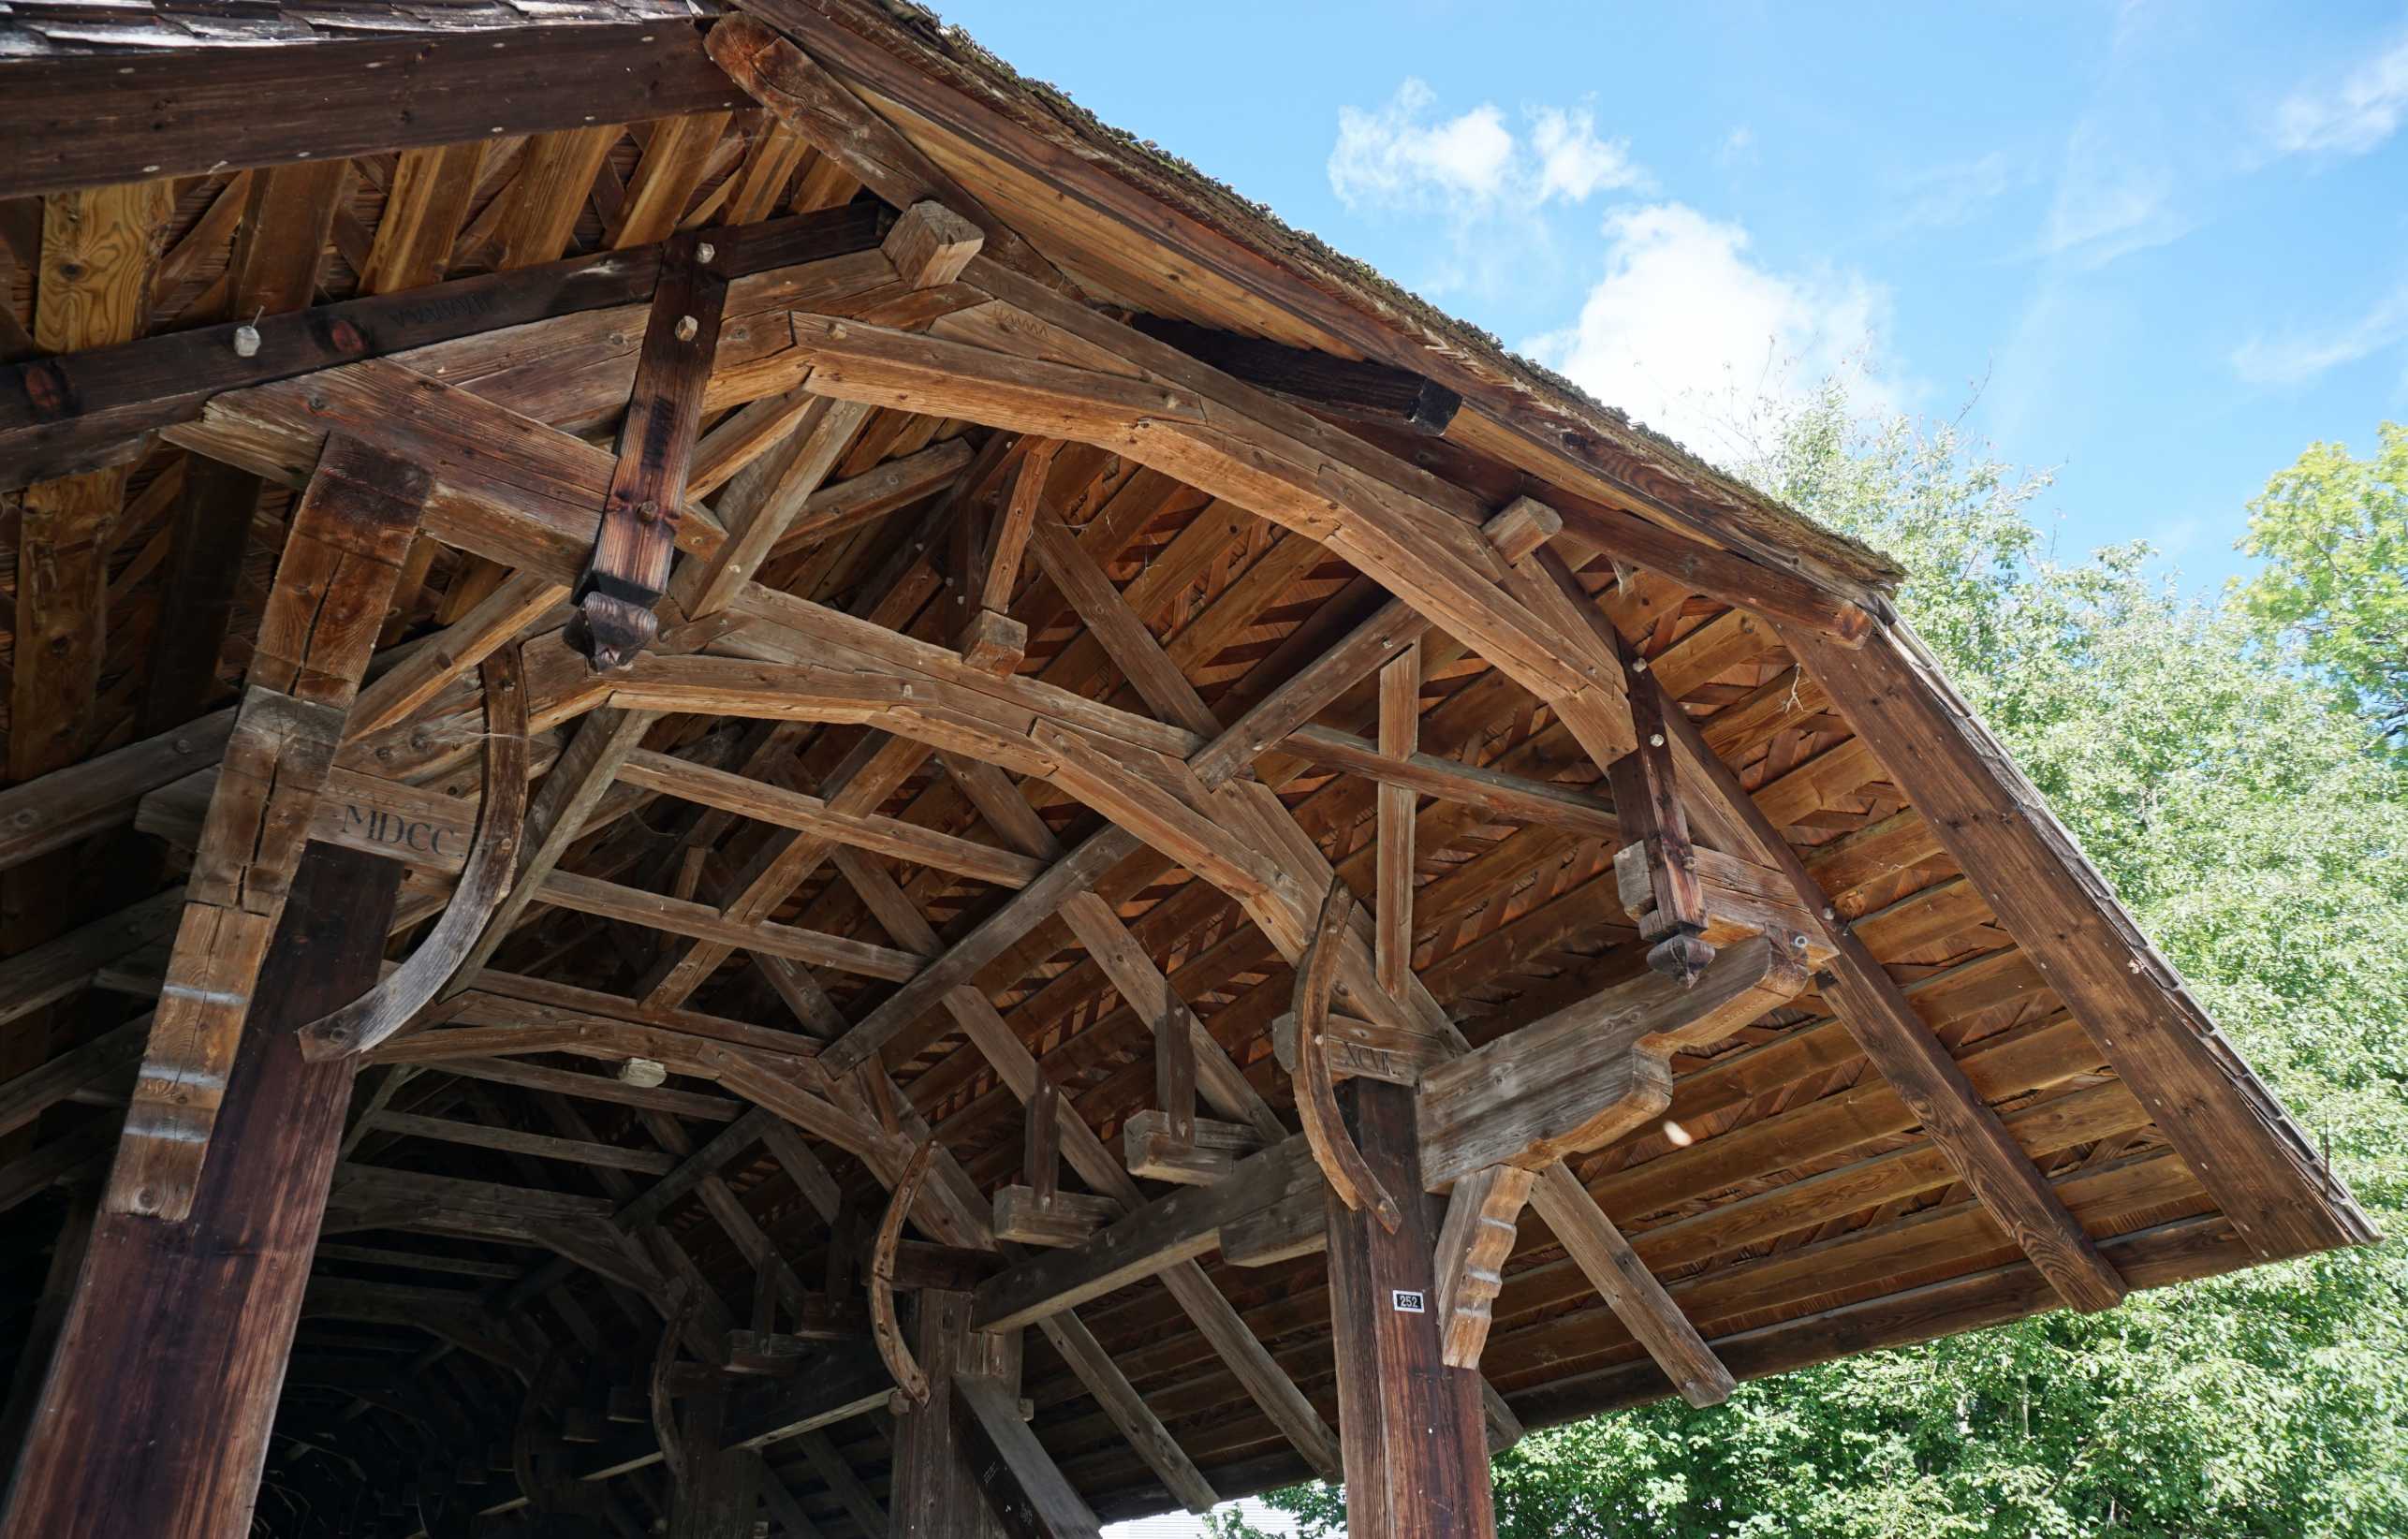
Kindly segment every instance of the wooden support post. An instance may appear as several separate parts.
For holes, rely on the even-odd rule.
[[[203,1168],[189,1217],[172,1224],[110,1211],[99,1216],[37,1412],[0,1534],[23,1539],[71,1533],[137,1533],[169,1539],[237,1539],[246,1532],[345,1119],[352,1065],[306,1063],[292,1037],[294,1027],[352,999],[376,979],[401,869],[394,862],[320,845],[302,858],[236,1052],[217,1121],[224,1145]]]
[[[724,1381],[685,1398],[678,1407],[683,1458],[676,1473],[676,1490],[668,1528],[668,1539],[751,1539],[763,1475],[761,1456],[750,1449],[725,1444],[729,1392]]]
[[[1025,1107],[1025,1133],[1023,1174],[1033,1205],[1041,1211],[1051,1208],[1059,1187],[1059,1121],[1061,1100],[1056,1084],[1040,1075],[1035,1093]]]
[[[1355,1123],[1355,1140],[1384,1186],[1405,1195],[1403,1222],[1391,1233],[1371,1212],[1350,1209],[1333,1195],[1328,1198],[1329,1274],[1349,1535],[1356,1539],[1485,1539],[1495,1534],[1479,1375],[1445,1365],[1433,1268],[1435,1233],[1423,1190],[1412,1092],[1375,1081],[1355,1080],[1341,1089],[1341,1098]]]
[[[918,1297],[918,1357],[929,1380],[929,1399],[896,1417],[890,1498],[892,1532],[918,1539],[983,1539],[983,1505],[953,1418],[957,1381],[972,1344],[970,1295],[925,1289]]]
[[[330,440],[295,515],[261,624],[240,710],[194,857],[185,907],[105,1204],[112,1210],[179,1221],[188,1209],[264,951],[278,920],[389,596],[432,484],[424,471],[338,436]]]

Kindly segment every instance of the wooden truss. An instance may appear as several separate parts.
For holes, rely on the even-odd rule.
[[[555,261],[611,149],[532,85],[524,197],[477,236],[510,257],[485,276],[429,285],[465,222],[449,140],[404,138],[358,296],[314,308],[268,253],[228,281],[263,301],[251,322],[52,349],[0,391],[0,458],[28,479],[27,525],[123,492],[129,437],[159,434],[208,507],[297,494],[236,706],[190,722],[210,680],[163,670],[139,740],[83,763],[11,737],[26,783],[0,794],[0,867],[130,824],[190,856],[184,883],[0,962],[0,1011],[13,1020],[90,988],[156,989],[156,1009],[0,1081],[0,1137],[80,1101],[125,1110],[0,1169],[0,1202],[107,1168],[96,1243],[115,1252],[216,1222],[259,1180],[225,1132],[264,1114],[236,1067],[275,1051],[304,1167],[329,1173],[319,1260],[475,1280],[483,1291],[323,1274],[285,1302],[304,1326],[410,1325],[435,1339],[407,1376],[311,1369],[345,1421],[395,1416],[429,1539],[514,1514],[569,1532],[747,1534],[759,1505],[788,1532],[971,1533],[982,1502],[1016,1532],[1094,1534],[1105,1517],[1309,1475],[1347,1479],[1365,1536],[1480,1528],[1483,1447],[1579,1411],[1669,1392],[1711,1406],[1744,1377],[1882,1342],[2332,1242],[2347,1218],[2291,1202],[2296,1163],[2173,980],[2135,963],[2069,848],[1869,591],[1619,481],[1441,382],[1280,341],[1106,311],[1024,234],[1036,152],[995,125],[983,176],[891,121],[947,112],[797,0],[763,0],[659,53],[588,37],[598,58],[645,57],[669,107],[616,214],[622,249]],[[355,943],[335,998],[293,1011],[290,894],[351,861],[390,887],[363,924],[416,942],[382,976]],[[759,113],[758,178],[782,186],[807,152],[828,208],[715,226],[680,218],[734,105]],[[26,692],[92,673],[49,565],[20,593],[69,643],[20,682],[19,721],[64,716]],[[1208,668],[1295,587],[1324,602],[1235,687]],[[1929,1303],[1828,1281],[1827,1252],[1901,1276],[1975,1254]],[[282,170],[250,188],[329,240],[344,216],[323,179]],[[444,1457],[438,1426],[507,1443],[516,1493]],[[461,573],[426,636],[386,634],[438,560]],[[377,1161],[402,1144],[478,1151],[507,1181]],[[429,55],[430,111],[450,123],[479,68]],[[1121,190],[1052,167],[1110,229],[1136,228]],[[1499,477],[1459,448],[1467,432],[1544,468]],[[647,1347],[610,1385],[579,1378],[632,1329]],[[70,1315],[60,1360],[108,1360],[87,1315]],[[1094,1403],[1075,1434],[1051,1432],[1035,1399]],[[812,1512],[764,1451],[808,1459]],[[39,1404],[75,1425],[76,1388],[54,1378]],[[1473,739],[1500,716],[1520,725],[1493,756]],[[1506,836],[1442,864],[1467,828]],[[1233,530],[1253,565],[1218,570]]]

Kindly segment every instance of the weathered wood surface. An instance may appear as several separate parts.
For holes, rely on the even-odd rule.
[[[1020,1416],[1012,1396],[993,1378],[965,1377],[956,1385],[956,1431],[975,1481],[1006,1532],[1018,1539],[1097,1539],[1100,1522]]]
[[[1987,1104],[1975,1093],[1963,1070],[1940,1044],[1855,927],[1828,922],[1824,890],[1713,752],[1675,711],[1666,718],[1687,763],[1702,774],[1750,840],[1752,853],[1772,861],[1787,879],[1813,925],[1823,930],[1831,951],[1826,987],[1870,1058],[1916,1113],[1928,1136],[2073,1307],[2088,1310],[2107,1309],[2122,1299],[2125,1285]]]
[[[2365,1240],[2371,1235],[2363,1214],[2332,1180],[2288,1117],[2244,1075],[2196,1002],[2115,902],[2093,868],[1997,742],[1947,686],[1912,635],[1894,631],[1855,654],[1794,637],[1791,644],[1865,741],[1874,747],[1946,846],[2144,1104],[2166,1118],[2166,1134],[2258,1254],[2270,1256]]]
[[[1759,937],[1717,957],[1692,984],[1651,975],[1608,989],[1424,1075],[1418,1103],[1421,1169],[1434,1190],[1492,1164],[1541,1168],[1564,1155],[1601,1146],[1658,1116],[1671,1104],[1672,1078],[1667,1061],[1674,1049],[1720,1043],[1799,992],[1807,981],[1802,959]]]
[[[1429,1180],[1418,1163],[1411,1092],[1373,1081],[1356,1081],[1344,1092],[1365,1157],[1382,1182],[1408,1194],[1403,1223],[1392,1230],[1329,1197],[1329,1300],[1350,1533],[1369,1539],[1477,1539],[1495,1532],[1478,1375],[1446,1363],[1433,1261],[1436,1238],[1428,1203],[1417,1195]]]
[[[1382,364],[1342,359],[1161,316],[1134,315],[1131,325],[1145,334],[1246,382],[1291,398],[1314,410],[1432,435],[1443,435],[1462,403],[1460,394],[1421,375]]]
[[[568,631],[569,641],[602,672],[624,666],[652,640],[659,623],[654,608],[667,588],[696,434],[718,342],[727,290],[727,246],[739,237],[687,232],[664,244],[634,385],[618,436],[618,457],[589,559],[573,596],[579,611]]]
[[[1398,1198],[1388,1192],[1367,1164],[1344,1124],[1320,1046],[1320,1035],[1357,903],[1350,888],[1336,878],[1326,895],[1308,950],[1297,966],[1290,1011],[1295,1022],[1294,1076],[1299,1118],[1308,1145],[1334,1196],[1351,1210],[1369,1211],[1386,1231],[1396,1233],[1403,1217]]]
[[[1432,1308],[1438,1317],[1444,1361],[1451,1368],[1476,1369],[1492,1320],[1491,1307],[1503,1284],[1503,1267],[1517,1239],[1517,1222],[1537,1173],[1511,1165],[1491,1165],[1458,1178],[1452,1189],[1435,1246]]]
[[[190,175],[220,168],[267,165],[576,127],[592,119],[594,81],[611,81],[617,122],[738,106],[741,96],[704,53],[701,39],[689,26],[656,24],[537,26],[310,42],[301,46],[166,48],[82,57],[16,58],[0,71],[0,135],[27,152],[0,177],[0,196],[12,197],[122,181],[130,169],[149,166],[153,175]]]
[[[354,853],[321,849],[305,857],[256,989],[260,1002],[240,1034],[218,1119],[225,1144],[203,1171],[186,1216],[173,1224],[115,1211],[99,1217],[0,1529],[13,1539],[92,1531],[218,1539],[247,1527],[343,1125],[351,1065],[306,1063],[290,1034],[300,1023],[346,1001],[375,977],[399,868]]]
[[[1085,308],[1063,271],[1131,306],[1258,334],[1279,346],[1418,366],[1428,337],[1338,323],[1353,280],[1303,296],[1279,250],[1168,252],[1136,212],[1152,171],[1121,156],[1020,161],[1048,116],[996,115],[969,145],[946,95],[991,78],[965,52],[936,87],[882,72],[863,39],[918,37],[848,0],[764,0],[811,42],[771,60],[789,113],[707,110],[625,135],[617,124],[421,145],[322,172],[273,242],[333,289],[537,271],[572,242],[624,248],[878,192],[903,208],[976,189],[977,222],[919,209],[883,242],[740,281],[700,417],[668,604],[683,623],[612,699],[552,632],[620,462],[596,443],[627,400],[653,282],[610,303],[272,383],[238,382],[170,440],[297,485],[330,427],[435,472],[423,540],[404,562],[386,640],[433,631],[357,703],[309,830],[338,844],[379,843],[347,811],[399,828],[411,924],[436,916],[477,817],[473,665],[528,630],[536,764],[578,743],[543,788],[542,865],[436,1021],[381,1048],[347,1158],[508,1162],[513,1185],[433,1186],[362,1164],[340,1197],[341,1223],[433,1228],[455,1247],[545,1246],[505,1295],[512,1340],[418,1287],[364,1285],[336,1258],[317,1308],[436,1328],[439,1342],[385,1399],[603,1346],[677,1279],[711,1295],[690,1347],[775,1373],[831,1314],[780,1253],[817,1241],[773,1164],[829,1230],[830,1288],[849,1292],[867,1228],[838,1212],[838,1188],[896,1180],[921,1136],[941,1136],[924,1217],[957,1245],[992,1229],[1080,1257],[1147,1205],[1138,1179],[1218,1183],[1285,1132],[1281,1012],[1334,873],[1372,906],[1347,936],[1319,1053],[1331,1073],[1416,1092],[1478,1040],[1486,1052],[1634,972],[1630,931],[1661,928],[1654,864],[1696,874],[1698,936],[1728,957],[1756,935],[1805,934],[1812,964],[1835,959],[1813,903],[1679,751],[1689,713],[1872,958],[1913,968],[1890,1006],[1931,1042],[1958,1042],[1971,1103],[2010,1105],[1990,1147],[2029,1150],[2027,1187],[2110,1254],[2122,1229],[2211,1207],[1937,834],[1784,635],[1860,656],[1884,644],[1863,568],[1633,435],[1529,396],[1502,418],[1490,374],[1440,437],[1309,409]],[[2047,1226],[1960,1189],[1948,1111],[1874,1074],[1845,1023],[1867,1009],[1836,980],[1680,1064],[1662,1111],[1572,1162],[1467,1171],[1432,1274],[1445,1355],[1486,1365],[1497,1437],[1600,1385],[1713,1402],[1734,1381],[1705,1335],[1750,1364],[1766,1331],[1902,1276],[1993,1267]],[[1187,1259],[1038,1323],[1058,1347],[1023,1388],[1060,1474],[1102,1511],[1339,1471],[1319,1261],[1333,1241],[1326,1196],[1311,1182],[1217,1228],[1224,1267]],[[888,1457],[866,1421],[890,1383],[873,1358],[863,1383],[736,1405],[802,1426],[763,1488],[780,1518],[884,1529],[861,1479]],[[194,381],[234,356],[220,332],[253,209],[286,170],[183,183],[150,324],[195,337]],[[88,1172],[128,1072],[114,1033],[0,1086],[0,1107],[48,1143],[0,1176],[0,1201]],[[192,530],[232,501],[171,448],[134,474],[108,599],[137,624]],[[1674,772],[1643,796],[1695,821],[1688,857],[1617,813],[1596,774],[1653,742],[1629,717],[1622,648],[1666,686]],[[101,925],[7,975],[27,1002],[156,987],[157,962]],[[841,403],[808,388],[835,327],[855,343],[923,332],[942,368]],[[148,788],[91,794],[66,779],[32,782],[24,804],[61,828],[121,823]],[[205,776],[157,794],[138,826],[192,849],[209,798]],[[377,1406],[323,1418],[333,1455],[392,1470]],[[897,1240],[898,1278],[968,1285],[962,1257]],[[1098,837],[1117,845],[1046,903],[1015,900]],[[2132,1285],[2215,1264],[2229,1234],[2142,1264]],[[658,1446],[606,1430],[591,1468],[648,1469]],[[121,742],[139,688],[102,672],[96,696]],[[1505,1229],[1496,1188],[1527,1178],[1540,1224]],[[599,1101],[638,1115],[606,1138],[575,1108]],[[630,1058],[680,1088],[605,1077]],[[1481,375],[1476,347],[1427,367]]]
[[[339,440],[330,446],[293,520],[254,653],[252,667],[186,887],[186,902],[106,1201],[110,1211],[176,1221],[188,1211],[258,971],[308,837],[317,799],[427,492],[427,479],[412,466]]]
[[[316,1059],[361,1053],[408,1025],[462,967],[515,875],[527,799],[527,705],[523,668],[516,647],[494,652],[482,665],[483,693],[488,724],[484,757],[484,788],[474,842],[466,854],[462,877],[441,916],[410,959],[360,998],[301,1029],[300,1045],[304,1055]]]
[[[645,303],[659,277],[662,247],[653,245],[559,260],[404,292],[371,294],[340,302],[184,330],[0,368],[0,485],[109,462],[136,433],[192,418],[216,394],[534,322]],[[871,251],[880,240],[881,217],[867,206],[795,216],[727,233],[732,274],[765,272]],[[259,346],[247,358],[235,347],[235,332],[247,323],[258,333]]]
[[[1318,1190],[1320,1171],[1299,1137],[1243,1161],[1229,1178],[1210,1187],[1185,1187],[1142,1207],[1076,1250],[1061,1250],[1035,1256],[977,1289],[975,1321],[981,1329],[1008,1331],[1214,1251],[1223,1226],[1274,1206],[1299,1190]]]

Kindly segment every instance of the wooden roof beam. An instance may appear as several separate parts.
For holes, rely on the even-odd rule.
[[[1023,887],[1041,874],[1045,864],[1033,857],[876,813],[838,813],[820,799],[648,751],[638,751],[622,766],[620,780],[759,821],[831,839],[841,843],[1006,887]]]
[[[1164,316],[1138,314],[1129,320],[1133,329],[1247,383],[1289,398],[1311,410],[1432,436],[1443,435],[1463,402],[1460,394],[1420,374],[1381,363],[1351,359]]]
[[[1878,759],[2123,1079],[2157,1117],[2158,1126],[2259,1257],[2270,1259],[2374,1239],[2373,1227],[2295,1125],[2230,1050],[2174,970],[2144,937],[2039,795],[1990,732],[1946,685],[1919,639],[1901,622],[1854,652],[1800,631],[1783,638]],[[1819,912],[1819,888],[1809,882],[1800,891]]]
[[[947,139],[1012,177],[1045,189],[1096,239],[1156,263],[1174,254],[1206,293],[1227,304],[1262,306],[1274,317],[1362,355],[1424,370],[1463,392],[1472,410],[1454,424],[1455,440],[1506,446],[1499,451],[1573,491],[1655,510],[1691,534],[1801,573],[1836,592],[1861,598],[1870,591],[1852,572],[1887,578],[1863,552],[1769,512],[1740,489],[1599,413],[1534,396],[1530,385],[1468,350],[1435,342],[1410,315],[1399,316],[1392,295],[1371,291],[1306,255],[1258,246],[1259,227],[1233,226],[1215,211],[1218,193],[1195,194],[1135,154],[1123,160],[1058,113],[1015,110],[1018,95],[981,91],[981,70],[945,58],[933,45],[880,13],[792,0],[746,0],[747,7],[784,31],[845,83],[895,105],[921,132]],[[1035,311],[1033,285],[981,282],[992,293]]]
[[[1783,872],[1830,948],[1825,989],[1866,1055],[1914,1111],[1925,1131],[1987,1208],[2072,1306],[2085,1310],[2107,1309],[2122,1300],[2126,1285],[1923,1019],[1853,925],[1838,923],[1821,887],[1725,763],[1711,751],[1680,708],[1651,684],[1672,744],[1692,784],[1728,812],[1752,845],[1750,854]]]
[[[1417,1110],[1421,1129],[1424,1178],[1434,1191],[1492,1165],[1541,1167],[1564,1156],[1601,1147],[1661,1113],[1670,1101],[1670,1054],[1720,1042],[1799,993],[1807,983],[1803,960],[1784,946],[1759,937],[1717,956],[1692,983],[1652,975],[1608,989],[1424,1074]]]
[[[385,358],[484,332],[571,317],[581,313],[645,304],[660,271],[660,245],[609,252],[258,317],[259,347],[246,358],[234,347],[234,331],[250,318],[27,360],[0,368],[0,485],[102,466],[124,459],[141,433],[195,418],[213,396],[373,358]],[[875,249],[881,234],[882,212],[865,206],[788,217],[724,232],[735,314],[745,313],[746,295],[815,264],[859,258]],[[870,256],[878,283],[892,283],[888,265]],[[279,467],[245,466],[284,478]]]
[[[1320,1169],[1299,1135],[1242,1161],[1230,1177],[1211,1186],[1185,1186],[1136,1209],[1079,1248],[1042,1253],[980,1285],[974,1319],[977,1328],[1002,1330],[1025,1326],[1218,1250],[1224,1227],[1266,1211],[1301,1192],[1318,1192],[1323,1184]]]
[[[1170,1268],[1164,1281],[1182,1308],[1270,1419],[1317,1471],[1337,1469],[1336,1441],[1326,1424],[1200,1269],[1191,1264]],[[980,989],[965,985],[949,989],[943,1002],[948,1013],[1009,1092],[1025,1102],[1051,1101],[1061,1153],[1108,1203],[1123,1211],[1143,1205],[1141,1191],[1065,1097],[1040,1097],[1041,1074],[1027,1048]],[[1074,1312],[1065,1311],[1038,1322],[1039,1327],[1090,1388],[1116,1426],[1174,1496],[1192,1511],[1209,1510],[1218,1499],[1165,1428]],[[893,883],[882,871],[856,863],[844,868],[882,919],[892,915],[897,941],[932,954],[940,948],[939,937],[899,891],[874,892]]]
[[[71,56],[18,55],[0,65],[0,139],[24,147],[0,179],[0,198],[122,182],[128,173],[184,177],[231,167],[270,166],[580,127],[593,121],[595,81],[608,79],[621,122],[740,107],[744,97],[709,59],[693,26],[666,22],[446,29],[272,46],[139,49]]]
[[[1672,1373],[1695,1404],[1714,1403],[1728,1395],[1731,1380],[1615,1228],[1560,1162],[1548,1165],[1541,1188],[1541,1211],[1609,1303]],[[1333,697],[1388,652],[1401,605],[1392,605],[1356,634],[1343,664],[1316,664],[1289,693],[1290,709],[1299,709],[1323,690]],[[1291,879],[1308,890],[1329,890],[1329,867],[1275,798],[1251,797],[1241,823],[1255,825],[1278,846],[1285,831]],[[1546,509],[1524,499],[1490,522],[1507,561],[1526,561],[1554,526]],[[1438,1027],[1433,1048],[1461,1051],[1465,1044],[1409,972],[1405,976],[1418,1009],[1394,1023],[1424,1031]],[[1167,984],[1151,989],[1140,974],[1120,983],[1143,1019],[1167,1022]],[[1375,1008],[1397,996],[1384,993],[1368,973],[1376,959],[1351,958],[1361,996]],[[1006,828],[1028,826],[1013,799],[997,794],[976,799]],[[1199,1062],[1227,1064],[1218,1044],[1197,1027]],[[1110,936],[1082,937],[1099,960],[1137,947],[1116,945]],[[1195,758],[1201,765],[1248,728],[1243,720]],[[1156,647],[1149,633],[1123,634],[1120,648],[1133,654]],[[1285,945],[1291,954],[1301,946],[1301,930],[1296,928]],[[1220,760],[1231,774],[1244,760],[1229,754]]]
[[[1078,289],[1043,256],[879,115],[790,41],[751,15],[726,16],[712,31],[707,45],[711,56],[743,90],[800,138],[899,210],[932,199],[953,212],[982,234],[998,260],[1052,290],[1075,294]]]
[[[1310,725],[1281,740],[1280,748],[1314,764],[1372,779],[1388,787],[1476,808],[1498,820],[1555,828],[1614,844],[1623,837],[1612,802],[1582,790],[1417,752],[1391,755],[1359,736]]]

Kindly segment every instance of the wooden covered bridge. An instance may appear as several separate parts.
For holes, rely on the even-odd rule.
[[[1488,1454],[1534,1427],[1673,1395],[1710,1406],[1744,1378],[2366,1239],[2366,1222],[1892,611],[1893,569],[1532,368],[890,0],[0,0],[0,521],[13,592],[0,859],[0,1340],[15,1362],[1,1428],[6,1536],[1055,1535],[1316,1475],[1346,1481],[1355,1539],[1490,1532]]]

